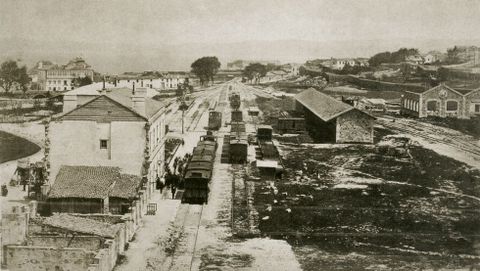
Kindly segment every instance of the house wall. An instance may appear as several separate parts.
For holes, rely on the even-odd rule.
[[[125,173],[139,175],[144,161],[144,153],[146,141],[145,122],[121,122],[99,123],[92,121],[63,121],[50,123],[48,136],[50,141],[49,159],[50,163],[50,172],[49,176],[50,182],[52,185],[61,165],[110,166],[117,166]],[[108,149],[100,149],[100,139],[108,139]]]
[[[165,116],[163,112],[160,116],[159,116],[151,123],[149,131],[149,165],[148,180],[149,186],[148,193],[155,190],[155,181],[157,177],[163,178],[164,173],[165,155]]]
[[[88,266],[92,260],[94,255],[86,250],[77,248],[67,248],[59,249],[51,247],[19,246],[16,246],[7,246],[7,266],[8,270],[29,271],[33,270],[42,271],[67,270],[73,270],[78,271],[87,270]]]
[[[464,101],[465,102],[464,113],[465,117],[471,117],[480,116],[480,112],[476,112],[475,109],[475,105],[480,106],[480,90],[477,90],[465,96]]]
[[[426,92],[421,95],[421,100],[420,117],[432,116],[447,117],[453,117],[464,118],[464,110],[465,106],[463,102],[463,96],[455,92],[443,87],[440,87],[427,92]],[[446,105],[447,101],[455,101],[458,103],[458,107],[456,111],[446,111]],[[427,111],[427,105],[428,101],[437,101],[437,112]]]
[[[373,131],[374,119],[371,117],[357,110],[352,110],[348,112],[339,116],[336,121],[337,124],[336,129],[336,143],[373,143]]]
[[[104,242],[102,238],[93,236],[76,236],[72,237],[70,236],[66,237],[62,236],[41,236],[30,236],[27,241],[27,245],[30,246],[47,247],[62,248],[66,247],[73,248],[80,248],[84,249],[88,251],[96,251],[102,248]]]
[[[29,229],[29,212],[27,208],[18,206],[19,207],[13,207],[11,211],[8,213],[3,212],[0,222],[1,222],[1,253],[2,257],[1,260],[2,264],[6,264],[6,254],[5,247],[8,245],[18,244],[22,244],[25,240]]]
[[[104,213],[104,204],[103,200],[99,199],[91,199],[69,198],[62,198],[60,199],[48,199],[49,206],[50,210],[50,213],[58,212],[73,213]]]
[[[166,78],[144,79],[121,79],[117,81],[117,86],[120,87],[125,87],[132,88],[134,83],[136,87],[148,87],[156,89],[177,89],[179,83],[183,83],[184,79],[183,78],[169,77],[164,77]]]

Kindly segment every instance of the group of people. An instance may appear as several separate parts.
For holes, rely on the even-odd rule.
[[[160,190],[160,193],[163,193],[163,189],[166,188],[166,189],[170,189],[173,200],[175,197],[176,191],[179,184],[180,178],[179,176],[171,173],[169,169],[168,168],[166,174],[165,179],[165,183],[162,182],[159,176],[157,176],[156,181],[156,189]]]

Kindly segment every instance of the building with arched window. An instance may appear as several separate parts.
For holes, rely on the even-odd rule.
[[[401,101],[401,113],[423,118],[429,116],[463,118],[470,118],[474,116],[480,116],[480,88],[473,89],[457,88],[453,88],[443,84],[429,89],[417,91],[404,91]]]

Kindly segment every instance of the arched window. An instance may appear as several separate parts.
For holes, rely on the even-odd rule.
[[[446,111],[457,111],[458,109],[458,102],[456,101],[447,101],[446,104]]]

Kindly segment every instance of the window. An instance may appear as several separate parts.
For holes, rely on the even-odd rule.
[[[458,105],[457,101],[447,101],[446,104],[446,111],[457,111],[458,107]]]
[[[475,113],[480,113],[480,104],[475,104]]]
[[[100,140],[100,149],[108,149],[108,141],[106,140]]]
[[[427,111],[437,111],[437,101],[428,101],[427,104]]]

